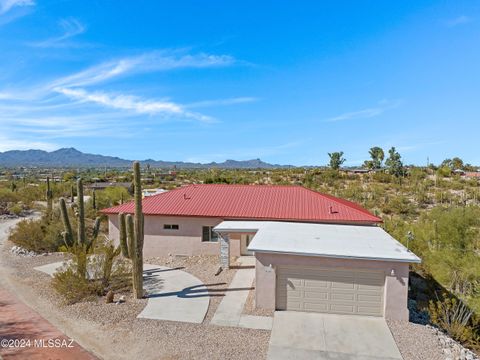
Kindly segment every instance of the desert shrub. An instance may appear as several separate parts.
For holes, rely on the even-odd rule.
[[[19,215],[22,213],[23,209],[21,205],[17,203],[15,203],[8,207],[8,209],[10,213],[18,216]]]
[[[467,345],[474,346],[478,346],[480,338],[472,324],[473,311],[468,308],[463,302],[457,299],[447,297],[443,299],[435,301],[430,301],[429,308],[429,313],[432,323],[445,331],[454,339]]]
[[[415,208],[409,199],[403,196],[396,196],[389,200],[385,202],[384,206],[382,207],[382,211],[386,214],[398,214],[404,216],[411,216],[416,214],[416,210]]]
[[[56,251],[60,244],[59,238],[52,235],[46,237],[45,233],[53,230],[46,230],[50,227],[42,220],[21,220],[14,230],[10,233],[9,240],[15,244],[29,250],[37,252],[49,252]]]
[[[130,261],[119,257],[120,252],[120,248],[115,248],[113,244],[110,240],[103,241],[99,240],[94,249],[93,253],[87,253],[83,247],[75,245],[66,249],[72,256],[71,261],[65,265],[63,269],[55,275],[53,282],[53,287],[64,299],[66,303],[70,304],[84,300],[88,300],[104,295],[110,290],[115,292],[120,291],[128,291],[131,289],[132,273]]]
[[[72,265],[66,265],[64,269],[56,272],[52,281],[52,286],[62,297],[69,305],[85,299],[91,298],[98,294],[99,292],[98,284],[87,279],[79,274]]]

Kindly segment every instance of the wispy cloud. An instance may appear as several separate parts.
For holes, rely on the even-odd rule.
[[[198,68],[226,66],[236,63],[235,59],[227,55],[189,54],[184,51],[168,51],[150,52],[135,56],[120,58],[93,66],[81,71],[61,77],[26,86],[11,85],[7,88],[0,88],[0,135],[1,149],[6,150],[13,148],[26,148],[35,147],[45,149],[55,148],[57,139],[80,137],[99,137],[122,138],[135,136],[140,128],[144,129],[164,122],[195,121],[199,123],[214,123],[218,121],[211,116],[192,110],[196,107],[223,106],[251,102],[255,98],[241,97],[215,100],[199,101],[188,105],[166,98],[150,98],[135,95],[135,90],[142,94],[142,89],[132,84],[126,92],[120,85],[113,92],[111,83],[108,91],[102,86],[107,82],[135,74],[186,68]],[[68,33],[73,34],[75,29]]]
[[[147,114],[152,115],[156,114],[170,116],[181,116],[207,122],[214,122],[213,118],[200,114],[187,111],[180,105],[169,101],[153,100],[145,100],[135,96],[129,95],[121,95],[110,94],[103,92],[88,92],[83,89],[56,88],[55,91],[74,99],[87,102],[91,102],[115,109],[133,111],[139,114]]]
[[[91,67],[85,70],[57,80],[50,85],[53,87],[72,87],[87,86],[101,83],[118,77],[148,72],[164,71],[183,68],[198,68],[215,67],[232,65],[235,61],[233,57],[226,55],[214,55],[202,53],[193,55],[189,54],[179,54],[178,51],[155,51],[136,56],[122,58]]]
[[[454,18],[448,20],[444,23],[449,27],[453,27],[469,23],[473,21],[473,18],[470,17],[465,15],[461,15]]]
[[[382,100],[377,106],[350,112],[346,112],[334,117],[328,118],[323,121],[328,122],[335,122],[347,120],[359,119],[363,119],[376,117],[382,114],[388,110],[396,108],[401,105],[402,101],[400,100],[388,101],[390,100]]]
[[[8,12],[15,7],[19,7],[34,6],[35,2],[32,0],[0,0],[0,15],[4,14]]]
[[[208,100],[196,102],[185,105],[185,107],[190,108],[210,107],[215,106],[223,106],[239,104],[255,102],[259,100],[258,98],[252,97],[237,97],[233,98],[209,100]]]
[[[61,35],[44,40],[38,42],[30,43],[31,46],[43,48],[59,47],[63,47],[72,46],[73,43],[66,41],[72,38],[85,32],[86,28],[80,21],[74,18],[70,18],[66,19],[62,19],[59,23],[63,33]]]

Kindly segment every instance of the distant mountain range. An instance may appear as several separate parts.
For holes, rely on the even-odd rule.
[[[115,157],[84,153],[74,148],[62,148],[55,151],[49,152],[41,150],[13,150],[0,153],[0,166],[3,167],[63,167],[67,168],[88,167],[130,167],[133,161]],[[203,168],[248,169],[253,169],[260,168],[265,169],[272,168],[293,167],[289,165],[284,165],[270,164],[257,159],[241,161],[229,160],[219,163],[214,162],[202,164],[201,163],[166,161],[148,159],[140,162],[144,165],[148,164],[152,167],[163,168],[194,168],[199,169]]]

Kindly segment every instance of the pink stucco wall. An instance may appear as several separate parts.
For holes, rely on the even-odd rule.
[[[220,218],[186,217],[145,216],[144,258],[161,257],[171,255],[219,255],[220,249],[218,242],[202,242],[202,226],[215,226],[222,222]],[[119,237],[118,218],[115,214],[109,217],[109,237],[118,243]],[[234,236],[231,239],[230,252],[231,256],[240,256],[240,240]],[[164,224],[175,224],[179,225],[179,230],[164,230]]]
[[[339,259],[311,256],[304,256],[281,254],[256,253],[256,291],[255,295],[257,307],[271,310],[275,309],[276,287],[276,266],[283,265],[314,266],[378,270],[383,271],[386,276],[384,291],[384,314],[385,318],[397,320],[408,320],[409,313],[407,308],[409,263],[407,263],[366,260],[359,260]],[[394,269],[394,275],[391,274]]]

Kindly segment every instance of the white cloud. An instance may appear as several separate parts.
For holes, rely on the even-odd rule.
[[[46,150],[50,151],[53,150],[58,149],[59,146],[55,144],[46,142],[35,141],[20,139],[16,139],[8,138],[0,135],[0,152],[11,150],[22,150],[35,149]]]
[[[454,27],[460,25],[466,24],[472,22],[473,20],[472,18],[464,15],[461,15],[459,16],[446,21],[446,25],[449,27]]]
[[[75,87],[92,85],[104,82],[118,77],[140,73],[171,70],[181,68],[199,68],[225,66],[232,65],[235,61],[233,57],[226,55],[219,55],[201,54],[193,55],[185,54],[181,55],[176,52],[156,51],[136,56],[123,58],[101,64],[69,76],[57,80],[50,85],[53,87]]]
[[[11,10],[12,8],[17,7],[34,6],[35,2],[32,0],[0,0],[0,15],[4,14]]]
[[[83,101],[96,103],[108,107],[121,110],[128,110],[133,111],[139,114],[147,114],[152,115],[156,114],[190,118],[207,122],[212,122],[213,118],[200,114],[187,111],[180,105],[169,101],[149,100],[144,100],[138,97],[130,95],[114,95],[103,92],[88,92],[83,89],[57,88],[54,90],[73,99]]]
[[[62,35],[55,37],[50,38],[42,41],[30,44],[31,46],[44,48],[55,47],[63,47],[71,45],[73,44],[66,42],[66,40],[81,34],[86,31],[86,27],[78,20],[74,18],[67,19],[62,19],[59,24],[63,31]]]
[[[221,99],[212,100],[208,100],[196,102],[185,105],[185,107],[190,108],[206,107],[219,106],[233,105],[237,104],[248,103],[258,101],[258,98],[252,97],[237,97],[233,98]]]
[[[402,101],[400,100],[389,101],[384,99],[383,101],[379,102],[378,106],[340,114],[340,115],[326,119],[325,122],[335,122],[339,121],[357,119],[372,118],[378,116],[382,114],[386,111],[397,107],[401,105]]]

